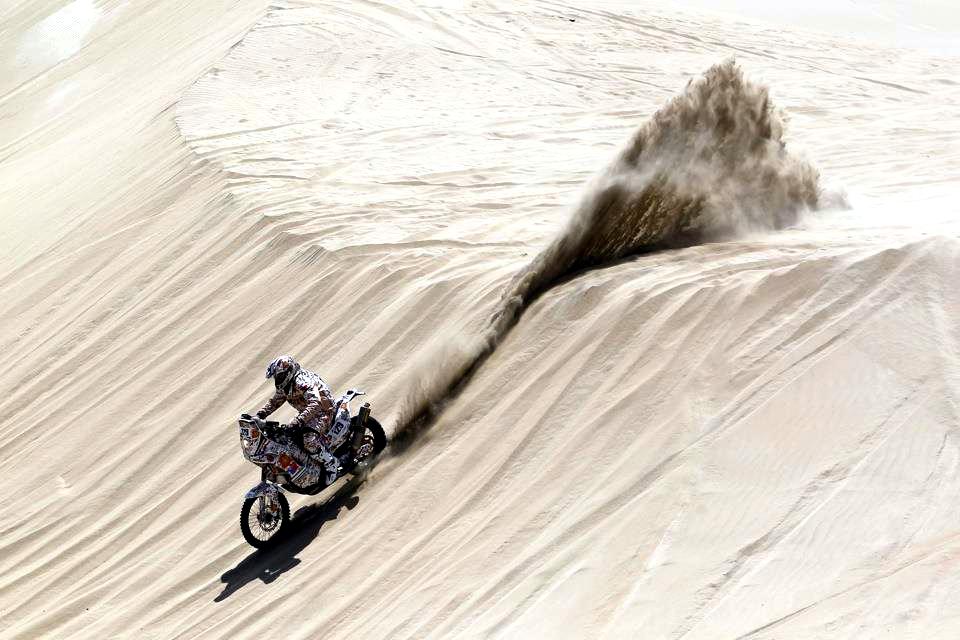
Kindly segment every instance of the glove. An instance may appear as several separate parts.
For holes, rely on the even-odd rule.
[[[295,420],[288,423],[285,427],[285,431],[291,439],[298,447],[303,448],[303,438],[304,430],[300,423]]]

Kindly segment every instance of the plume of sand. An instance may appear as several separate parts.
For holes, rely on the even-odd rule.
[[[412,385],[401,402],[390,441],[392,449],[396,452],[407,447],[419,433],[425,421],[437,415],[459,381],[464,381],[473,367],[478,364],[481,354],[489,354],[493,346],[490,342],[489,329],[479,336],[467,336],[451,333],[438,335],[415,356],[409,367],[414,372]]]
[[[712,67],[641,126],[611,165],[590,184],[564,228],[548,247],[514,277],[481,335],[468,343],[458,343],[452,360],[449,346],[428,352],[419,371],[429,383],[416,388],[403,404],[393,431],[394,447],[402,450],[429,424],[448,398],[452,398],[513,326],[530,303],[559,280],[576,271],[650,250],[735,235],[739,232],[778,229],[794,223],[803,210],[816,208],[820,197],[817,171],[808,163],[786,152],[782,115],[771,105],[767,88],[747,81],[733,60]]]

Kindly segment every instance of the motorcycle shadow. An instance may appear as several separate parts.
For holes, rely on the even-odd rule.
[[[323,503],[306,505],[297,510],[290,521],[290,532],[270,548],[254,551],[233,568],[222,574],[220,579],[224,586],[222,591],[213,602],[221,602],[247,584],[257,579],[267,585],[302,562],[296,556],[316,538],[324,524],[337,519],[343,507],[350,511],[360,502],[355,492],[359,484],[348,483]]]

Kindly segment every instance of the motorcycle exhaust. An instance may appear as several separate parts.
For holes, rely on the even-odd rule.
[[[351,444],[351,450],[355,456],[363,442],[363,438],[366,431],[366,423],[370,413],[370,403],[364,403],[361,407],[357,415],[358,419],[358,423],[353,433]]]

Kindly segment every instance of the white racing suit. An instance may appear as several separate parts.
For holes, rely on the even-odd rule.
[[[332,396],[329,388],[320,376],[308,370],[300,368],[292,384],[284,385],[282,389],[278,389],[273,396],[255,415],[264,420],[287,401],[300,413],[288,424],[288,428],[298,429],[303,428],[317,431],[321,436],[319,441],[315,438],[304,438],[305,449],[316,460],[322,462],[326,470],[328,484],[332,483],[337,477],[339,469],[339,461],[330,453],[325,444],[328,440],[326,435],[334,420],[334,408]]]

